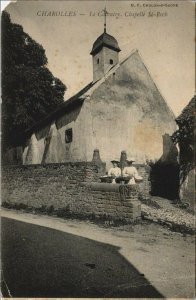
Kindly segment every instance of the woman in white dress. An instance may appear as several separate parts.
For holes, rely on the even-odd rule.
[[[144,179],[140,176],[139,175],[137,169],[131,164],[136,160],[133,158],[131,158],[126,160],[128,165],[128,166],[123,169],[123,176],[126,177],[130,177],[130,179],[128,183],[129,185],[133,185],[137,183],[136,182],[135,180],[140,180]]]
[[[121,175],[121,169],[117,166],[119,165],[119,161],[116,159],[115,159],[111,161],[113,165],[113,167],[109,170],[108,175],[109,176],[113,178],[112,181],[113,184],[117,183],[116,182],[116,180],[115,179]]]

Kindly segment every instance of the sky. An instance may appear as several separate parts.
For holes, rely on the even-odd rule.
[[[194,3],[190,1],[108,1],[95,0],[87,1],[34,1],[30,1],[24,0],[11,3],[5,8],[10,14],[12,22],[21,24],[23,28],[30,36],[44,47],[48,61],[48,67],[52,72],[54,76],[62,80],[67,87],[65,95],[65,100],[81,89],[87,84],[92,81],[93,76],[91,50],[93,44],[97,37],[103,33],[104,18],[98,14],[102,11],[106,3],[107,10],[110,15],[107,18],[107,32],[116,38],[121,49],[120,55],[120,59],[124,58],[134,49],[138,49],[143,60],[165,100],[171,108],[177,117],[192,98],[195,92],[195,38]],[[52,14],[61,14],[61,16],[49,16]]]

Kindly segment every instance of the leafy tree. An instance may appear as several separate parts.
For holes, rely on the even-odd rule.
[[[12,23],[10,19],[10,15],[5,11],[3,11],[1,20],[2,24],[2,143],[3,149],[19,144],[19,137],[23,135],[26,130],[52,112],[57,109],[58,106],[64,102],[64,93],[66,89],[65,85],[58,79],[54,77],[47,67],[47,59],[43,47],[31,38],[28,34],[24,32],[22,26]]]
[[[172,138],[174,142],[179,144],[180,152],[180,158],[181,178],[181,182],[183,182],[186,177],[186,176],[190,170],[194,167],[195,162],[194,161],[194,137],[196,132],[195,131],[195,106],[196,96],[194,96],[189,103],[184,109],[181,114],[176,120],[177,123],[179,128],[173,135]]]

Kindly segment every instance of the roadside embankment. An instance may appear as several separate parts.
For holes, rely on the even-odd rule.
[[[162,225],[166,225],[168,227],[172,230],[179,232],[191,234],[195,234],[195,218],[194,214],[189,212],[184,209],[177,207],[177,205],[171,203],[171,201],[167,199],[156,197],[152,197],[152,199],[147,202],[143,202],[141,206],[142,214],[142,218],[146,220],[149,220]]]

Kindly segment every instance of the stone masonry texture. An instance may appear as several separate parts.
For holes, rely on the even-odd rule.
[[[73,163],[52,164],[38,165],[30,165],[2,166],[2,204],[6,203],[12,206],[21,204],[27,207],[38,209],[42,207],[48,208],[52,206],[54,211],[63,210],[69,212],[70,215],[82,215],[86,217],[93,215],[98,218],[104,218],[114,220],[124,220],[131,222],[141,217],[141,206],[138,200],[138,186],[133,186],[123,187],[123,185],[115,184],[99,183],[99,177],[105,173],[105,163],[96,164],[89,162],[75,162]]]

